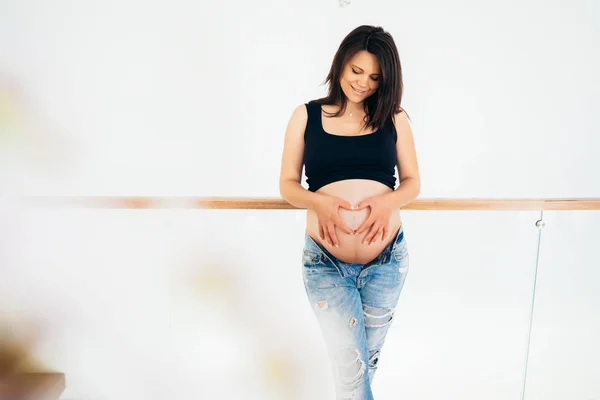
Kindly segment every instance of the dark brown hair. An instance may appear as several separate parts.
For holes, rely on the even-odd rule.
[[[320,104],[340,106],[338,112],[329,114],[329,116],[336,117],[344,113],[347,103],[347,99],[340,85],[340,78],[347,62],[357,53],[362,50],[366,50],[377,58],[380,70],[380,84],[376,91],[363,101],[366,114],[366,125],[376,130],[383,129],[395,114],[406,111],[400,106],[403,92],[402,69],[397,48],[391,35],[382,28],[377,26],[363,25],[351,31],[342,41],[335,55],[329,72],[323,84],[329,84],[328,96],[314,101]]]

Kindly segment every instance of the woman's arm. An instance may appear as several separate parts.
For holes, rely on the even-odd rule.
[[[420,192],[421,188],[421,183],[412,129],[405,113],[401,113],[395,116],[394,121],[397,133],[397,140],[396,144],[397,156],[397,164],[399,175],[399,187],[394,191],[386,195],[386,196],[394,208],[400,208],[416,199]]]
[[[279,186],[281,197],[293,206],[314,210],[317,216],[319,227],[319,237],[334,246],[340,246],[335,229],[337,227],[342,231],[348,234],[354,234],[339,215],[339,208],[352,209],[351,205],[345,200],[330,196],[309,191],[301,186],[301,177],[304,153],[304,135],[308,117],[306,107],[302,105],[295,109],[287,126],[282,157]]]
[[[281,164],[279,183],[279,188],[281,197],[290,204],[298,208],[313,209],[316,203],[322,195],[310,191],[301,186],[301,177],[303,164],[304,146],[304,133],[308,117],[306,108],[303,104],[295,108],[288,123],[285,135]]]

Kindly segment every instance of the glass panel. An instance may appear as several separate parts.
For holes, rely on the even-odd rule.
[[[525,398],[529,400],[590,399],[600,398],[600,312],[600,254],[597,247],[600,242],[600,211],[573,211],[551,212],[545,211],[544,215],[545,227],[542,232],[535,302]]]
[[[305,210],[137,210],[39,209],[21,210],[11,227],[11,240],[0,275],[1,314],[25,329],[31,323],[40,326],[34,356],[68,376],[68,396],[143,399],[158,393],[169,399],[182,397],[266,399],[333,399],[331,366],[302,281],[301,251],[303,247]],[[535,226],[539,212],[447,211],[403,211],[403,219],[410,256],[410,269],[381,357],[373,387],[375,396],[394,396],[415,399],[501,399],[522,397],[539,230]],[[595,338],[599,336],[597,266],[600,261],[588,244],[598,242],[599,212],[546,212],[538,274],[526,394],[526,399],[588,398],[598,393],[599,366],[591,362],[600,356]]]
[[[303,287],[300,255],[303,247],[304,211],[205,210],[196,212],[171,213],[171,240],[177,243],[176,260],[171,268],[171,309],[173,341],[178,394],[194,393],[209,397],[220,393],[222,397],[334,399],[329,363],[319,330]],[[539,212],[425,212],[412,211],[402,213],[410,256],[410,271],[398,304],[397,314],[381,354],[378,375],[374,382],[375,395],[414,399],[519,398],[522,391],[537,248]]]
[[[516,399],[521,397],[536,257],[538,231],[534,222],[539,219],[539,212],[431,211],[404,212],[404,220],[411,253],[409,274],[398,305],[399,313],[390,333],[375,382],[375,389],[380,395],[414,399]]]

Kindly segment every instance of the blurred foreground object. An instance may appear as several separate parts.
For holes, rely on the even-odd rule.
[[[27,373],[15,372],[7,376],[0,379],[0,400],[59,400],[65,388],[65,381],[64,374],[58,373]]]
[[[0,327],[0,400],[58,400],[65,389],[65,374],[53,372],[46,372],[42,365],[34,360],[30,353],[33,344],[28,335],[21,336],[17,339],[15,333],[19,331],[18,327],[9,324],[5,327],[6,321]]]

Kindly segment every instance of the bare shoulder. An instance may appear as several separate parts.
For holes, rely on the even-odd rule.
[[[306,122],[308,118],[308,112],[305,104],[300,104],[294,108],[291,118],[292,121],[297,122]]]
[[[405,111],[402,110],[401,112],[394,114],[393,118],[393,122],[395,127],[398,134],[412,134],[411,124]]]
[[[296,141],[302,136],[306,128],[308,120],[308,112],[305,104],[301,104],[295,107],[288,122],[286,132],[286,136],[295,138]]]
[[[406,113],[403,109],[399,112],[394,114],[393,119],[395,124],[404,122],[404,121],[408,122],[409,121]]]

